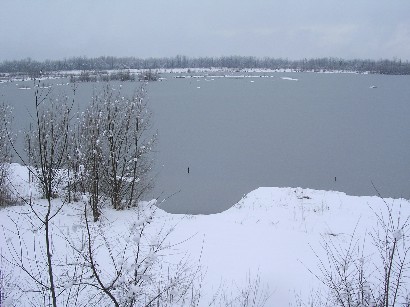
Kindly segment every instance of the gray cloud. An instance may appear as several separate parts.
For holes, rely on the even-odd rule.
[[[172,56],[178,54],[193,56],[248,55],[294,58],[332,56],[348,58],[396,58],[410,59],[410,22],[407,15],[410,10],[410,0],[381,1],[359,0],[291,0],[287,1],[213,0],[196,1],[190,0],[125,0],[117,1],[95,0],[35,0],[2,0],[0,7],[0,60],[30,57],[37,59],[54,59],[75,56],[94,56],[105,55],[149,57],[154,56]]]

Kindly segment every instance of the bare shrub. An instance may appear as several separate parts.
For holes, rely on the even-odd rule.
[[[145,92],[143,88],[130,98],[125,98],[107,86],[102,94],[95,96],[94,102],[86,112],[79,126],[72,125],[71,108],[73,104],[66,97],[61,100],[51,98],[50,91],[42,92],[36,85],[34,122],[27,136],[27,146],[28,160],[24,160],[31,177],[35,179],[44,199],[22,198],[26,205],[10,213],[8,221],[2,225],[3,237],[7,251],[1,258],[11,268],[9,272],[19,277],[11,286],[14,292],[8,296],[19,305],[29,302],[36,306],[75,306],[79,305],[154,306],[196,305],[199,296],[194,286],[194,280],[199,272],[199,267],[193,268],[185,257],[174,262],[162,262],[165,251],[175,248],[167,239],[171,230],[147,231],[153,221],[156,209],[155,201],[141,206],[139,199],[151,187],[152,181],[148,176],[153,161],[149,154],[157,137],[149,134],[149,113],[146,107]],[[99,204],[104,201],[110,201],[116,210],[135,207],[136,216],[125,237],[123,233],[114,233],[107,219],[100,219],[101,211]],[[63,193],[75,191],[77,203],[67,203]],[[77,218],[77,224],[70,230],[63,218]],[[94,224],[88,219],[92,213]]]
[[[339,243],[337,236],[324,240],[323,248],[326,254],[324,259],[316,255],[320,263],[319,267],[320,275],[315,275],[329,290],[328,306],[375,306],[379,307],[402,306],[410,306],[410,300],[408,287],[410,264],[409,256],[410,248],[408,244],[409,236],[409,217],[401,216],[401,210],[383,200],[385,208],[379,211],[373,211],[377,219],[377,224],[370,233],[373,252],[366,252],[366,240],[360,241],[354,233],[347,247]]]
[[[113,219],[103,215],[97,222],[92,222],[87,219],[91,212],[86,200],[83,201],[83,210],[79,209],[79,204],[66,204],[64,209],[72,221],[66,224],[61,216],[49,223],[50,247],[54,281],[55,301],[53,299],[47,272],[50,266],[47,256],[47,245],[44,241],[44,225],[34,214],[44,216],[48,210],[45,199],[36,204],[40,208],[35,212],[26,207],[19,207],[19,211],[10,215],[10,222],[2,227],[6,251],[1,259],[13,269],[7,273],[19,277],[6,288],[14,290],[7,293],[8,297],[20,305],[25,305],[29,302],[36,306],[58,305],[74,306],[195,306],[199,295],[196,286],[196,281],[200,273],[200,267],[194,263],[186,256],[172,257],[181,242],[171,242],[168,237],[174,227],[166,228],[157,220],[155,202],[142,203],[138,209],[131,209],[126,223],[113,227]],[[9,268],[5,265],[1,266],[2,270]]]
[[[241,287],[236,286],[232,287],[230,292],[227,292],[222,285],[214,296],[212,301],[207,305],[212,306],[216,306],[235,307],[239,306],[244,307],[261,307],[265,306],[270,296],[269,289],[267,286],[262,284],[259,272],[253,278],[250,272],[246,277],[246,282],[245,286]]]
[[[92,273],[90,283],[98,286],[101,290],[94,299],[101,300],[103,296],[116,306],[161,306],[190,305],[191,293],[195,292],[194,281],[199,273],[198,268],[192,267],[188,259],[184,257],[175,262],[163,262],[161,258],[179,243],[170,243],[167,239],[172,230],[162,228],[157,232],[148,230],[155,216],[155,202],[149,202],[138,209],[138,217],[129,225],[125,240],[113,240],[113,233],[108,234],[106,230],[111,227],[100,222],[90,224],[85,214],[85,220],[86,248],[81,253]]]
[[[108,83],[99,95],[95,95],[84,115],[80,130],[80,150],[83,159],[81,162],[84,167],[84,183],[87,192],[91,195],[90,200],[94,212],[98,215],[98,200],[103,196],[109,199],[113,208],[117,210],[137,206],[138,202],[153,186],[153,179],[149,176],[153,163],[152,152],[157,138],[157,134],[150,134],[151,124],[151,114],[148,108],[144,85],[130,97],[123,96],[120,89],[115,90]]]

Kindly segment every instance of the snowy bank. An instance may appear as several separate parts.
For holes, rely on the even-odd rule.
[[[159,209],[152,210],[154,217],[146,233],[151,240],[155,240],[156,234],[166,229],[172,230],[165,240],[173,247],[162,251],[159,259],[165,263],[171,263],[185,257],[189,258],[192,265],[201,267],[200,280],[196,281],[200,287],[199,306],[219,305],[227,300],[220,295],[233,299],[238,297],[243,289],[260,282],[258,295],[268,298],[266,306],[281,306],[296,305],[299,299],[306,303],[316,291],[326,292],[324,286],[313,274],[321,275],[318,266],[319,259],[326,260],[326,253],[322,246],[328,239],[342,246],[348,246],[352,241],[352,235],[356,238],[367,248],[365,253],[369,255],[375,252],[368,234],[374,229],[379,230],[377,214],[384,215],[387,211],[387,206],[393,210],[391,216],[394,220],[400,215],[403,220],[410,216],[410,204],[408,200],[349,196],[344,193],[332,191],[322,191],[298,188],[284,188],[262,187],[251,192],[231,208],[221,213],[209,215],[191,215],[171,214]],[[132,209],[125,211],[115,211],[106,207],[103,212],[104,227],[109,227],[110,240],[120,242],[132,239],[127,234],[139,218],[142,209]],[[16,242],[15,232],[9,231],[15,226],[12,221],[22,220],[22,213],[26,214],[30,211],[27,205],[6,208],[0,210],[0,218],[3,235],[0,245],[3,256],[7,254],[11,242]],[[66,234],[78,232],[81,209],[81,204],[65,205],[54,223],[61,229],[67,229]],[[22,195],[29,195],[32,190],[27,186],[26,169],[13,163],[14,184]],[[53,244],[61,251],[68,248],[61,236],[55,236]],[[32,242],[39,233],[27,231],[24,235],[28,243]],[[14,271],[14,278],[21,278],[25,274]],[[2,272],[11,268],[3,263]],[[29,230],[29,226],[25,224],[24,229]],[[36,202],[41,205],[41,200]]]

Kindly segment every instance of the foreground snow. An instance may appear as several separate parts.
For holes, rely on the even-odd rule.
[[[299,299],[306,303],[315,291],[325,291],[323,285],[309,270],[318,275],[318,258],[326,257],[321,245],[327,240],[337,240],[338,244],[348,246],[354,232],[355,237],[363,239],[367,236],[368,254],[373,252],[368,233],[378,226],[375,213],[383,213],[386,209],[386,204],[393,207],[396,214],[400,211],[402,217],[407,218],[410,214],[410,202],[403,199],[383,199],[376,197],[353,197],[340,192],[293,188],[281,188],[263,187],[250,192],[239,202],[228,210],[214,215],[176,215],[157,209],[147,234],[151,239],[155,238],[155,234],[164,229],[173,229],[167,240],[172,247],[161,252],[160,259],[165,263],[188,257],[192,268],[201,266],[200,277],[196,281],[201,290],[200,302],[199,306],[208,306],[213,300],[216,307],[222,295],[232,300],[251,284],[256,284],[260,280],[258,297],[269,296],[266,306],[280,306],[295,305]],[[129,228],[138,218],[139,211],[135,209],[127,211],[115,211],[108,208],[103,210],[104,225],[109,225],[111,240],[127,240]],[[12,221],[21,220],[21,213],[30,211],[28,205],[21,205],[0,210],[0,219],[3,232],[0,247],[3,255],[7,254],[8,243],[17,240],[8,229],[14,228]],[[65,206],[54,222],[61,229],[67,229],[67,234],[76,232],[81,204],[76,203]],[[22,195],[32,193],[33,189],[28,187],[26,179],[26,170],[22,167],[14,164],[14,185]],[[53,244],[62,252],[66,246],[61,237],[55,236]],[[32,241],[37,234],[32,232],[25,234],[28,241]]]

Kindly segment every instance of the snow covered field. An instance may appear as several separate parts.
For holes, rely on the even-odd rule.
[[[249,306],[255,306],[267,299],[265,306],[299,306],[314,301],[314,306],[319,305],[318,295],[325,304],[327,289],[314,275],[321,277],[320,260],[326,265],[328,261],[325,244],[332,244],[341,250],[346,250],[350,247],[353,254],[357,252],[375,277],[380,266],[380,255],[371,238],[378,232],[383,238],[384,228],[381,222],[391,220],[393,229],[390,235],[406,250],[407,228],[395,227],[399,224],[405,226],[410,215],[410,202],[403,199],[382,199],[378,197],[353,197],[340,192],[292,188],[261,187],[249,193],[238,203],[226,211],[211,215],[182,215],[170,214],[150,206],[153,202],[141,204],[141,208],[122,211],[115,211],[109,208],[104,209],[101,221],[92,226],[105,233],[112,245],[114,253],[132,242],[152,242],[146,246],[155,246],[153,242],[164,239],[162,247],[150,261],[157,263],[158,268],[150,274],[162,274],[167,265],[187,261],[183,269],[189,268],[196,274],[193,282],[200,294],[195,298],[198,306],[221,305],[242,306],[246,296],[256,299],[247,302]],[[33,246],[43,244],[42,231],[27,204],[0,209],[1,232],[0,249],[3,258],[1,262],[3,306],[30,306],[36,303],[33,293],[18,292],[15,285],[30,287],[30,277],[13,266],[4,259],[12,259],[12,245],[18,249],[23,242],[23,256],[41,262],[43,255]],[[66,204],[53,221],[56,232],[52,237],[53,259],[70,259],[74,256],[68,240],[75,246],[80,245],[84,234],[83,203]],[[13,187],[26,197],[36,189],[27,184],[27,169],[13,163]],[[99,253],[101,268],[109,271],[110,254]],[[132,231],[148,221],[143,236],[133,236]],[[46,202],[38,199],[39,194],[33,193],[34,205],[40,208]],[[124,252],[117,263],[126,267],[127,256]],[[58,208],[63,202],[57,199],[54,205]],[[37,271],[42,265],[30,269]],[[71,285],[65,281],[66,288]]]

